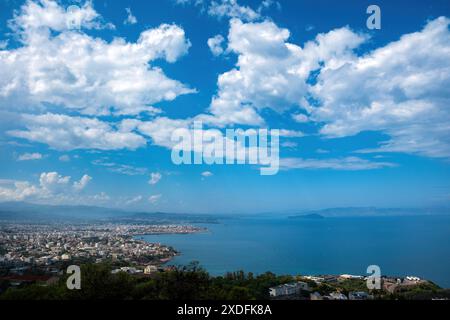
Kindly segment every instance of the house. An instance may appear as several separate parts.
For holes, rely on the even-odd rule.
[[[146,266],[144,270],[144,274],[150,274],[158,272],[158,270],[157,266],[151,265],[147,266]]]
[[[324,277],[312,276],[305,276],[304,279],[310,280],[315,282],[316,284],[320,284],[325,281],[325,278]]]
[[[139,270],[133,267],[121,267],[123,268],[113,270],[113,271],[110,273],[115,274],[122,272],[130,274],[135,274],[142,273],[142,270]]]
[[[326,275],[328,276],[324,276],[324,282],[329,283],[336,283],[338,281],[338,277],[333,275]]]
[[[361,280],[365,278],[362,276],[356,275],[344,274],[339,276],[339,280],[356,280],[354,279]]]
[[[402,280],[398,280],[397,285],[395,288],[394,292],[399,291],[408,290],[418,285],[427,283],[427,281],[423,280],[422,281],[419,277],[415,277],[409,276]]]
[[[270,297],[276,297],[294,295],[298,294],[302,291],[310,291],[308,284],[304,282],[295,282],[297,283],[293,283],[285,284],[270,288],[269,291]]]
[[[383,281],[383,289],[389,293],[394,294],[399,286],[399,284],[385,281],[384,283]]]
[[[269,291],[270,297],[277,297],[287,295],[287,290],[285,285],[281,285],[279,286],[270,288]]]
[[[66,261],[70,260],[70,258],[71,258],[69,254],[64,254],[61,256],[61,260]]]
[[[413,276],[407,276],[406,279],[408,282],[417,283],[421,281],[421,278]]]

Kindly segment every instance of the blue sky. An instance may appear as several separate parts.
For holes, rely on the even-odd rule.
[[[450,5],[448,1],[377,1],[382,17],[382,30],[368,30],[366,9],[373,1],[279,1],[191,0],[132,1],[95,0],[91,2],[38,0],[28,1],[0,0],[0,201],[24,201],[55,204],[84,204],[154,211],[229,213],[277,212],[343,206],[415,207],[448,206],[450,199],[450,81]],[[176,128],[187,128],[201,118],[207,127],[222,131],[228,128],[270,128],[282,130],[280,153],[281,171],[275,176],[261,176],[257,166],[177,165],[172,164],[170,135]],[[70,5],[78,5],[80,29],[69,28],[67,21],[73,18],[67,10]]]

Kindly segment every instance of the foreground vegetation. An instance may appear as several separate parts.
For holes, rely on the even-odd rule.
[[[57,283],[51,285],[35,284],[20,288],[9,288],[0,296],[0,300],[144,300],[269,300],[269,288],[281,284],[292,282],[300,279],[299,277],[287,276],[278,276],[270,272],[256,276],[251,273],[238,272],[229,273],[222,277],[212,277],[195,262],[188,266],[147,276],[137,276],[124,273],[111,274],[111,266],[104,264],[93,264],[83,265],[81,269],[82,279],[82,290],[68,290],[66,286],[66,277],[61,277]],[[372,292],[376,298],[391,299],[413,299],[450,298],[450,292],[441,289],[433,285],[416,289],[396,295],[388,295],[381,292]],[[318,286],[313,282],[306,280],[313,290],[323,294],[335,291],[346,293],[365,289],[364,282],[359,280],[350,280],[334,284],[322,284]],[[307,294],[304,298],[310,297]]]
[[[89,264],[81,267],[82,290],[68,290],[66,286],[66,277],[62,277],[57,284],[45,286],[37,284],[18,289],[11,288],[1,295],[0,299],[7,300],[90,300],[109,299],[132,300],[223,300],[243,300],[268,299],[268,288],[275,285],[295,281],[292,276],[277,276],[271,273],[255,276],[241,272],[227,274],[223,277],[212,277],[195,262],[188,266],[177,268],[171,271],[161,272],[148,277],[130,275],[125,273],[111,274],[111,267],[105,264],[97,265]]]

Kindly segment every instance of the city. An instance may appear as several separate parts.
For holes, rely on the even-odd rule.
[[[77,225],[53,224],[22,224],[10,223],[0,225],[0,269],[2,274],[23,274],[27,273],[60,274],[64,266],[71,264],[108,262],[115,266],[123,267],[128,266],[144,268],[151,265],[158,266],[167,262],[178,253],[173,248],[157,243],[149,243],[135,238],[141,235],[162,234],[186,234],[204,231],[205,229],[197,227],[174,225],[143,225],[145,226],[118,224],[81,224]]]

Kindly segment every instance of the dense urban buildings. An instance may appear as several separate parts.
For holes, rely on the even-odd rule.
[[[174,225],[146,225],[142,226],[121,224],[83,224],[76,225],[64,224],[22,224],[10,223],[0,225],[0,265],[2,269],[20,273],[31,268],[36,268],[46,272],[59,272],[61,267],[68,264],[93,263],[109,262],[114,265],[139,267],[144,268],[151,265],[160,265],[168,261],[178,253],[174,249],[159,243],[148,243],[136,237],[140,235],[175,233],[180,234],[192,233],[204,230],[198,227]]]

